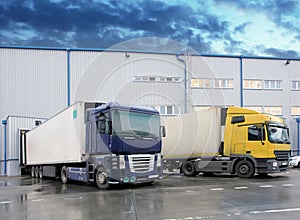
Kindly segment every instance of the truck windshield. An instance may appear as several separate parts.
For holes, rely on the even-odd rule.
[[[268,134],[269,140],[271,143],[275,143],[290,144],[288,130],[286,127],[278,125],[269,124],[267,127],[268,129]]]
[[[112,122],[113,134],[115,134],[121,136],[133,136],[139,138],[155,138],[155,139],[160,137],[160,120],[159,115],[155,115],[143,113],[134,112],[130,111],[118,110],[113,110],[111,116],[112,114]]]

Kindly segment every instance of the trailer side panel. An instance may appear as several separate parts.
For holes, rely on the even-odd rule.
[[[84,121],[85,113],[85,107],[84,102],[78,102],[69,107],[47,121],[26,134],[26,151],[27,161],[26,165],[52,164],[61,163],[72,163],[84,161],[83,154],[85,154],[85,125]]]

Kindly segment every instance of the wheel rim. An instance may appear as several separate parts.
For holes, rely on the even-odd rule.
[[[40,167],[39,168],[39,178],[42,179],[43,175],[43,170],[42,166]]]
[[[35,168],[35,177],[38,178],[39,176],[39,169],[37,165]]]
[[[250,168],[245,164],[243,165],[241,165],[239,169],[240,173],[243,174],[247,174],[249,172]]]
[[[63,167],[61,171],[61,179],[62,183],[65,183],[63,184],[67,183],[67,168],[65,167]]]
[[[192,171],[192,166],[188,165],[187,164],[186,169],[189,173],[190,172]]]
[[[98,183],[104,185],[107,181],[106,174],[103,172],[102,172],[98,174],[97,177]]]
[[[31,169],[31,176],[34,177],[35,177],[35,169],[34,165]]]

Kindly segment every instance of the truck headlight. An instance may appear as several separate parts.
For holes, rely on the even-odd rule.
[[[157,166],[160,167],[161,167],[161,154],[157,154]]]
[[[125,169],[126,168],[125,159],[124,155],[120,155],[119,158],[119,165],[120,169]]]
[[[273,162],[273,167],[277,167],[278,165],[278,163],[277,162]]]

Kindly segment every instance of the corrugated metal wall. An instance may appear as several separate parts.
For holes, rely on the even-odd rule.
[[[222,106],[235,105],[240,106],[240,62],[238,58],[212,57],[208,57],[194,56],[196,57],[191,57],[191,61],[189,62],[191,67],[191,78],[204,78],[213,80],[218,79],[233,79],[233,88],[223,89],[214,89],[212,84],[212,88],[204,88],[206,89],[198,88],[191,88],[191,96],[194,100],[194,104],[199,105],[208,105]]]
[[[94,51],[63,49],[53,49],[0,48],[0,116],[3,121],[9,115],[18,115],[48,118],[67,107],[69,100],[71,104],[78,100],[107,102],[117,101],[123,104],[133,105],[154,106],[174,105],[179,107],[180,113],[184,112],[185,101],[188,101],[188,110],[192,110],[192,106],[221,105],[240,105],[243,97],[244,106],[259,105],[283,105],[283,114],[291,128],[293,148],[297,149],[296,121],[291,115],[291,106],[300,106],[299,99],[299,91],[291,91],[290,86],[291,80],[300,80],[299,70],[300,66],[300,61],[292,60],[289,65],[285,65],[285,60],[267,59],[242,58],[243,65],[241,70],[241,57],[195,56],[191,55],[179,56],[186,61],[186,69],[184,69],[184,62],[180,61],[175,54],[161,54],[153,53]],[[282,90],[278,91],[252,90],[241,90],[241,72],[244,79],[271,79],[282,80]],[[227,89],[208,88],[210,89],[191,88],[191,78],[209,78],[213,79],[224,78],[233,79],[233,88]],[[147,81],[139,81],[134,78],[143,76],[168,77],[178,77],[179,81],[175,82]],[[0,161],[3,160],[4,124],[0,128]],[[185,90],[185,71],[187,79],[187,90]],[[13,153],[17,149],[11,149]]]
[[[40,117],[50,117],[67,106],[67,57],[65,51],[53,50],[19,49],[0,48],[0,115],[2,120],[5,119],[9,115],[35,116]],[[3,161],[4,127],[2,124],[0,130],[1,134],[0,139],[0,161]]]
[[[1,174],[7,173],[5,174],[8,176],[15,176],[20,175],[20,168],[19,164],[20,158],[20,136],[19,129],[31,130],[32,128],[36,127],[36,121],[43,122],[47,119],[43,118],[35,118],[31,117],[15,116],[8,116],[7,120],[6,129],[6,162],[2,160],[1,167]]]
[[[72,102],[80,100],[97,101],[101,101],[108,102],[114,100],[124,104],[133,105],[155,105],[170,104],[174,103],[182,105],[184,92],[183,81],[183,71],[182,63],[177,60],[175,55],[148,54],[142,53],[108,52],[75,52],[71,51],[71,70],[72,74],[71,87],[71,98]],[[134,76],[159,76],[178,77],[181,79],[179,83],[146,82],[140,82],[134,81]]]
[[[291,81],[296,80],[300,81],[299,69],[300,69],[300,61],[293,61],[288,65],[286,64],[286,60],[266,59],[243,59],[243,73],[244,79],[273,80],[278,80],[282,82],[281,89],[277,90],[271,89],[245,89],[244,94],[245,106],[281,106],[283,109],[283,116],[286,120],[286,123],[289,125],[290,129],[291,142],[292,150],[297,150],[298,146],[297,139],[297,126],[295,118],[291,114],[291,106],[300,106],[299,95],[299,91],[291,91]]]
[[[41,50],[15,49],[0,49],[0,66],[1,78],[0,97],[1,103],[0,108],[0,112],[6,114],[22,115],[29,116],[33,115],[43,117],[52,115],[67,105],[67,60],[65,51]]]

